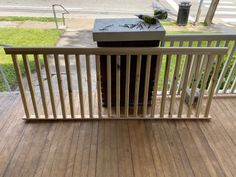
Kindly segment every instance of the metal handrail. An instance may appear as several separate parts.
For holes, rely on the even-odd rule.
[[[65,26],[65,20],[64,16],[65,14],[69,14],[69,13],[65,8],[63,5],[59,4],[53,4],[52,7],[54,18],[57,30],[58,28],[58,23],[56,15],[55,7],[57,6],[62,8],[64,11],[62,14],[63,25]]]

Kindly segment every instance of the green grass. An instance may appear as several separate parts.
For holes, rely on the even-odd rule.
[[[0,16],[0,21],[33,21],[48,22],[54,22],[54,18],[52,17],[28,17],[12,16],[5,16],[7,17],[2,16],[1,18]],[[58,18],[58,21],[62,21],[62,18]]]
[[[174,71],[176,62],[176,58],[174,55],[171,59],[170,67],[169,78],[170,83],[168,83],[168,86],[170,89],[171,83],[173,76]],[[165,72],[166,59],[164,58],[163,60],[161,69],[160,74],[159,88],[157,89],[161,90],[163,85]],[[185,34],[192,33],[190,34],[197,33],[199,34],[204,32],[183,31],[174,32],[176,31],[170,31],[166,33],[169,34]],[[233,56],[234,59],[232,59],[229,65],[229,68],[226,73],[226,77],[228,76],[229,72],[232,67],[234,62],[236,59],[236,51]],[[180,74],[183,69],[184,63],[185,60],[183,59],[187,56],[183,56],[181,57],[180,70]],[[205,40],[200,47],[205,47],[207,46],[207,42]],[[223,68],[223,66],[226,60],[226,56],[225,56],[222,63],[221,68],[222,70]],[[188,47],[188,42],[184,42],[183,45],[183,47]],[[178,41],[177,43],[176,41],[173,46],[176,47],[180,46],[179,45]],[[230,42],[229,44],[229,48],[232,48],[233,44],[233,42]],[[166,42],[165,46],[168,47],[170,46],[170,42]],[[197,47],[197,42],[193,42],[193,47]],[[220,45],[222,47],[224,46],[224,42],[221,42]],[[216,43],[212,43],[212,48],[215,44]],[[212,34],[212,32],[209,32],[209,34]],[[236,77],[236,74],[233,76]],[[205,31],[204,34],[206,34]],[[212,71],[211,74],[213,74]],[[180,78],[180,75],[179,76]]]
[[[164,26],[172,26],[176,25],[176,21],[161,21],[161,24]]]
[[[54,46],[58,40],[60,35],[60,32],[54,29],[37,29],[17,28],[0,28],[0,44],[5,44],[13,46]],[[2,46],[1,48],[0,46],[0,63],[5,73],[10,86],[14,88],[16,84],[16,79],[14,69],[12,64],[12,60],[10,55],[5,55],[5,53]],[[1,75],[0,78],[0,91],[6,91],[7,89],[4,83],[3,82]],[[32,58],[29,58],[30,64],[32,66],[31,69],[32,70],[36,69],[34,67]],[[20,67],[23,68],[22,60],[20,58]],[[22,69],[23,75],[24,74],[24,70]]]

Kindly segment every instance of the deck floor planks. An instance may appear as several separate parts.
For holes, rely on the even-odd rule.
[[[178,153],[179,151],[180,155],[184,168],[185,172],[187,176],[195,176],[191,165],[190,162],[190,161],[187,155],[185,148],[183,148],[183,144],[179,136],[178,129],[177,131],[177,126],[174,124],[176,123],[168,122],[168,129],[165,131],[169,131],[172,134],[173,138],[173,142],[171,143],[175,143],[177,147],[176,146]]]
[[[230,175],[229,172],[233,175],[236,173],[234,173],[235,169],[232,163],[231,156],[232,158],[232,154],[228,154],[228,145],[227,140],[226,142],[224,138],[221,134],[220,131],[221,131],[220,129],[216,129],[216,127],[212,121],[210,125],[205,123],[200,122],[199,124],[211,148],[214,152],[215,153],[218,160],[222,165],[223,169],[228,169],[224,171]]]
[[[227,119],[226,120],[225,118],[223,123],[222,120],[218,118],[219,121],[215,121],[215,123],[219,126],[223,136],[224,136],[225,140],[229,143],[229,148],[230,146],[232,150],[236,157],[236,147],[235,149],[236,143],[236,137],[233,136],[236,135],[236,127],[234,126],[234,122],[233,113],[231,113],[231,110],[230,111],[226,111],[223,115],[222,112],[216,112],[212,114],[217,114],[223,117],[225,115],[227,115]],[[221,103],[223,102],[218,102],[218,107],[216,108],[220,109],[220,107],[222,107],[227,106],[228,108],[225,107],[225,109],[234,109],[233,107],[231,108],[230,108],[229,104],[225,105]],[[236,165],[235,161],[234,164]],[[227,103],[229,102],[225,102]]]
[[[134,177],[134,171],[132,155],[131,150],[131,146],[129,132],[128,123],[126,120],[122,120],[118,122],[117,123],[117,148],[118,164],[119,176],[125,176]]]
[[[227,114],[227,118],[223,120],[219,119],[219,121],[224,128],[226,132],[227,132],[229,136],[232,140],[235,146],[236,144],[236,137],[234,136],[236,133],[236,121],[235,116],[236,118],[236,113],[235,109],[236,105],[234,105],[229,101],[231,100],[226,100],[225,102],[221,102],[218,100],[216,100],[217,104],[216,106],[219,105],[218,107],[221,106],[219,107],[224,107],[228,110],[223,114]],[[219,110],[220,109],[216,109],[215,112],[216,114],[216,112],[222,115],[223,116],[221,112],[217,110]]]
[[[162,125],[157,122],[153,122],[151,127],[153,132],[156,143],[156,145],[160,155],[160,158],[163,164],[162,164],[165,176],[179,176],[173,154],[172,153],[171,148],[167,139],[167,136],[164,129],[163,129]]]
[[[128,121],[128,123],[130,135],[131,148],[134,166],[134,170],[135,176],[137,175],[144,176],[148,176],[153,177],[151,176],[156,176],[156,171],[154,163],[154,160],[150,146],[150,143],[147,141],[148,139],[145,127],[144,121],[140,120],[135,120],[132,122],[133,121]]]
[[[232,134],[236,135],[235,129],[231,129],[232,124],[234,121],[232,116],[233,115],[228,112],[226,107],[224,107],[224,104],[217,102],[220,100],[216,100],[217,104],[217,106],[215,110],[225,110],[225,112],[220,111],[212,112],[213,115],[219,115],[215,118],[219,120],[214,122],[217,127],[215,128],[215,132],[218,132],[218,135],[221,135],[221,141],[219,140],[221,143],[223,138],[226,140],[223,142],[227,143],[227,146],[225,146],[225,149],[228,154],[232,154],[233,153],[236,157],[236,146],[230,135],[231,134],[232,136]],[[236,169],[236,158],[233,158],[235,157],[229,155],[229,157],[232,161],[235,167],[234,169]],[[227,117],[223,120],[225,121],[222,121],[222,117]],[[232,138],[235,139],[235,137]],[[223,145],[222,142],[221,145]],[[236,175],[236,170],[235,173]],[[231,109],[233,109],[232,107]]]
[[[190,163],[194,172],[194,175],[197,176],[210,176],[209,172],[206,167],[206,165],[203,160],[199,151],[194,141],[190,131],[189,131],[187,127],[183,121],[176,123],[178,133],[183,145],[183,148],[185,148],[186,153],[190,161]]]
[[[8,110],[5,115],[0,111],[0,127],[2,127],[0,145],[0,176],[70,176],[90,176],[94,177],[105,176],[123,177],[142,176],[206,176],[233,176],[236,174],[235,141],[236,136],[235,131],[236,112],[234,108],[236,104],[236,99],[232,99],[222,98],[213,100],[211,112],[212,118],[211,122],[203,121],[150,121],[136,120],[104,121],[66,122],[50,123],[52,122],[32,123],[26,123],[19,118],[23,115],[23,108],[19,95],[13,96],[11,100],[6,96],[0,95],[0,102],[4,101]],[[75,99],[75,108],[78,113],[79,101]],[[56,101],[57,110],[61,110],[58,98]],[[165,112],[167,113],[169,103],[167,100]],[[94,102],[94,112],[98,111]],[[85,105],[89,105],[87,101],[85,98]],[[4,110],[0,105],[0,110]]]
[[[18,109],[9,115],[8,120],[8,122],[6,123],[2,129],[3,130],[4,130],[1,134],[0,145],[1,149],[0,147],[0,176],[4,175],[8,166],[11,162],[12,156],[14,155],[19,143],[20,143],[22,137],[24,133],[26,125],[19,119],[16,120],[15,117],[21,116],[23,114],[23,110],[22,109]]]
[[[21,172],[21,173],[16,175],[21,176],[32,176],[34,175],[39,163],[39,160],[43,151],[46,140],[47,137],[51,126],[53,125],[49,123],[44,123],[46,124],[37,125],[40,127],[38,128],[36,123],[35,127],[34,127],[36,131],[38,129],[38,131],[33,138],[33,141],[27,154],[24,161]],[[39,113],[43,111],[41,98],[40,100],[39,98],[36,99],[38,106]]]
[[[26,170],[27,172],[27,168],[25,169],[24,168],[25,162],[26,164],[31,157],[27,154],[30,152],[30,151],[35,142],[34,141],[35,136],[37,140],[37,136],[38,138],[42,132],[39,132],[41,130],[40,125],[37,125],[27,126],[27,123],[26,125],[22,125],[24,126],[24,130],[22,135],[20,140],[18,144],[17,142],[17,148],[16,148],[13,156],[10,160],[9,164],[7,165],[7,169],[9,169],[4,172],[4,176],[21,176],[21,174],[25,172],[23,171]],[[30,169],[29,170],[33,169],[38,165],[33,164],[29,164],[32,165]],[[36,99],[37,103],[39,103],[39,99]],[[15,117],[15,115],[13,118],[14,121]],[[40,134],[36,134],[38,131],[39,133]],[[16,109],[17,110],[15,106],[14,109]],[[39,148],[43,148],[42,146]],[[30,157],[29,159],[26,158]],[[29,106],[32,107],[32,105]],[[10,120],[11,119],[7,120],[10,121]],[[9,134],[11,133],[10,131]],[[33,153],[36,154],[38,153]]]
[[[182,160],[182,155],[184,159],[185,155],[186,157],[186,154],[183,148],[179,149],[178,146],[178,142],[175,141],[177,140],[176,137],[173,135],[175,135],[169,126],[168,122],[164,121],[166,122],[163,122],[162,127],[165,132],[170,149],[172,156],[173,156],[176,168],[176,170],[178,173],[180,177],[187,177],[189,174],[185,170],[184,164]],[[191,174],[193,175],[192,172]]]
[[[191,134],[198,149],[201,155],[211,176],[225,176],[225,174],[222,169],[221,165],[219,164],[217,159],[214,153],[208,143],[206,139],[199,126],[197,121],[196,124],[186,122],[188,128],[191,133]]]
[[[50,176],[51,168],[52,170],[53,160],[57,146],[60,133],[60,131],[62,124],[56,123],[57,124],[53,124],[51,128],[47,137],[47,141],[45,143],[45,148],[42,155],[40,160],[39,165],[40,168],[38,168],[35,174],[35,176],[44,176],[42,177]],[[55,99],[56,102],[57,112],[60,108],[59,98],[57,96]]]

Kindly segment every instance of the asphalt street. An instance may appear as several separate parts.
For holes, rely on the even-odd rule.
[[[95,16],[93,17],[102,16],[102,17],[109,16],[132,16],[135,14],[143,13],[148,14],[152,14],[152,6],[153,2],[158,2],[155,0],[115,0],[117,1],[109,0],[47,0],[0,0],[0,15],[16,15],[23,16],[21,15],[32,16],[52,16],[52,10],[51,8],[52,4],[61,4],[68,9],[72,15],[85,16]],[[220,0],[213,22],[217,23],[221,23],[229,25],[236,26],[236,0]],[[160,4],[165,8],[169,10],[174,16],[176,18],[178,11],[178,5],[182,0],[159,0]],[[196,16],[199,3],[200,0],[188,0],[192,3],[189,20],[194,21]],[[200,21],[203,21],[209,6],[212,0],[204,0]]]

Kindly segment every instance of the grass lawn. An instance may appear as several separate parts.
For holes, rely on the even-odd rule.
[[[60,35],[60,31],[53,29],[35,29],[29,28],[31,29],[23,28],[0,28],[0,44],[5,44],[13,46],[54,46],[58,40]],[[5,73],[10,86],[14,88],[14,87],[16,83],[16,78],[13,65],[12,60],[10,55],[5,55],[5,53],[2,46],[1,48],[0,46],[0,63]],[[0,91],[6,91],[7,89],[6,85],[4,84],[1,75],[0,78]],[[21,60],[20,62],[21,68],[23,65]],[[29,58],[30,62],[32,62],[31,58],[30,60]],[[31,69],[34,70],[33,66]],[[21,71],[24,72],[24,70]]]
[[[27,17],[11,16],[2,16],[1,18],[0,16],[0,21],[33,21],[48,22],[53,22],[55,21],[53,17]],[[58,21],[62,21],[62,18],[57,18]]]

